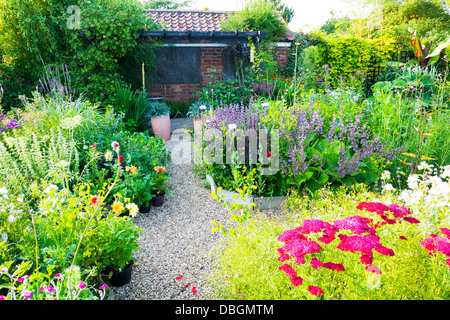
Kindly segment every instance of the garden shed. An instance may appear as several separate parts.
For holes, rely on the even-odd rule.
[[[148,96],[153,97],[165,97],[166,100],[185,101],[193,99],[193,94],[201,90],[201,86],[212,80],[211,76],[218,80],[233,80],[235,76],[235,57],[243,58],[250,55],[249,39],[257,47],[264,35],[265,31],[245,32],[238,31],[230,32],[221,31],[221,22],[226,19],[230,12],[201,10],[170,10],[154,9],[147,12],[157,24],[161,26],[161,31],[148,31],[140,33],[144,37],[155,37],[161,45],[157,48],[155,65],[157,69],[152,86],[148,90]],[[280,66],[287,64],[291,41],[295,38],[292,33],[288,33],[285,38],[275,44],[277,52],[277,60]]]

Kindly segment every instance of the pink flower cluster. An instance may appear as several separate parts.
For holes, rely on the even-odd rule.
[[[297,275],[297,272],[293,269],[291,265],[287,264],[284,264],[278,268],[281,270],[285,272],[289,277],[291,281],[291,282],[294,286],[298,286],[302,284],[303,283],[303,279]]]
[[[418,244],[428,250],[430,255],[436,256],[436,252],[440,252],[449,259],[444,260],[450,267],[450,229],[446,228],[440,228],[440,232],[446,236],[438,236],[433,234],[429,235],[431,236]]]
[[[415,224],[420,223],[420,221],[410,215],[412,214],[406,207],[395,204],[391,204],[387,206],[381,203],[368,202],[361,202],[356,208],[360,210],[365,210],[369,212],[373,212],[380,216],[384,221],[376,223],[373,228],[377,228],[382,225],[386,224],[390,224],[401,223],[403,220]],[[391,213],[393,217],[390,217]]]
[[[382,225],[399,223],[403,220],[412,223],[419,223],[419,221],[411,216],[411,212],[405,207],[394,204],[387,206],[381,203],[365,202],[361,202],[356,208],[360,210],[365,210],[369,212],[374,212],[381,217],[382,221],[375,223],[373,219],[362,217],[357,215],[349,217],[329,223],[321,220],[305,220],[300,227],[293,230],[289,230],[285,231],[278,237],[278,241],[286,243],[277,250],[279,254],[278,260],[283,263],[291,258],[295,258],[295,264],[302,265],[306,263],[305,257],[319,252],[323,249],[321,245],[307,237],[312,234],[321,234],[317,241],[326,244],[330,244],[338,237],[340,241],[337,247],[340,250],[350,252],[358,252],[361,254],[360,258],[361,264],[366,265],[366,269],[373,264],[373,251],[386,256],[394,256],[395,254],[393,250],[382,245],[380,241],[380,237],[376,235],[376,229]],[[315,269],[325,268],[339,272],[345,270],[345,265],[331,262],[323,262],[313,256],[310,261],[311,267]],[[290,278],[293,285],[297,286],[302,284],[303,280],[289,264],[283,264],[279,269],[285,272]],[[322,289],[311,286],[307,289],[314,295],[323,293]],[[350,236],[339,233],[342,231],[349,231],[354,234]]]
[[[394,252],[392,249],[385,247],[381,245],[379,236],[369,234],[369,235],[360,236],[358,235],[353,236],[339,235],[341,241],[337,247],[339,249],[343,251],[354,252],[360,252],[361,254],[360,260],[362,264],[371,265],[373,262],[373,250],[374,250],[383,255],[394,256]]]

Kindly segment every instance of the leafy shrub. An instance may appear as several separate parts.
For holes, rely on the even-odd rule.
[[[45,181],[51,181],[56,184],[62,184],[68,187],[68,182],[78,171],[79,162],[78,155],[74,142],[65,138],[61,130],[56,131],[52,130],[44,137],[33,134],[22,136],[16,133],[7,137],[1,137],[4,142],[0,141],[0,159],[1,165],[0,169],[1,181],[13,191],[25,194],[31,192]]]
[[[325,38],[325,44],[318,44],[320,55],[319,66],[331,65],[329,79],[330,83],[334,88],[339,87],[341,82],[351,78],[357,70],[366,75],[370,67],[377,63],[386,61],[390,59],[392,47],[391,46],[392,40],[386,39],[379,39],[369,40],[346,36],[342,37],[331,37]]]
[[[86,31],[84,35],[74,29],[71,33],[71,41],[74,45],[75,58],[78,65],[77,84],[77,90],[97,99],[106,104],[116,105],[116,90],[120,78],[118,61],[133,51],[136,47],[140,30],[149,30],[157,28],[138,2],[116,0],[107,2],[101,1],[92,1],[84,3],[83,10],[83,18],[81,22],[81,28]]]
[[[280,18],[281,16],[276,7],[272,2],[268,1],[254,0],[245,2],[243,8],[235,14],[228,17],[221,25],[222,30],[227,31],[233,31],[237,30],[246,31],[258,31],[262,30],[268,33],[263,39],[264,43],[269,43],[281,38],[282,38],[287,30],[285,23]]]

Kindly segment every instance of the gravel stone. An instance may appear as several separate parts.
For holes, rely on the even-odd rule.
[[[176,164],[172,162],[166,167],[171,177],[172,195],[165,195],[164,206],[157,208],[153,206],[148,214],[138,214],[134,219],[135,224],[144,230],[139,239],[140,250],[134,254],[136,261],[132,273],[132,281],[127,285],[120,287],[111,287],[109,299],[118,300],[183,300],[210,299],[209,290],[205,276],[211,267],[211,258],[210,254],[216,244],[224,235],[220,232],[211,233],[213,219],[220,221],[226,226],[230,218],[229,209],[224,209],[222,205],[212,198],[210,190],[202,186],[202,181],[192,172],[193,164]],[[193,295],[192,290],[193,286],[197,287],[197,293]],[[170,150],[174,145],[167,141],[167,146]],[[182,280],[175,280],[178,275],[183,275]],[[190,286],[185,287],[188,282]]]

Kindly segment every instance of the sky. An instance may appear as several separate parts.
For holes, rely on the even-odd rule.
[[[291,31],[296,32],[300,30],[306,32],[314,28],[318,28],[324,24],[330,16],[330,12],[333,11],[339,16],[349,15],[351,11],[349,7],[348,1],[342,0],[283,0],[282,3],[293,8],[294,10],[294,17],[289,26]],[[192,0],[191,4],[188,8],[193,9],[199,9],[203,10],[206,6],[209,10],[232,11],[237,11],[242,5],[242,0],[224,0],[220,1],[216,0]]]

